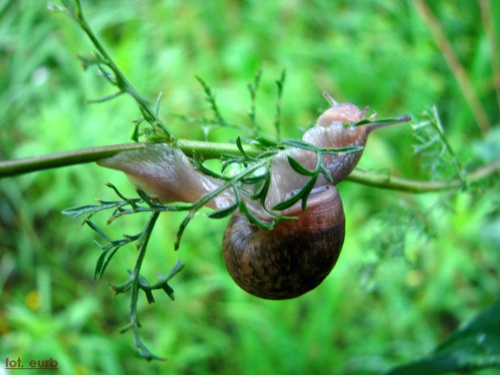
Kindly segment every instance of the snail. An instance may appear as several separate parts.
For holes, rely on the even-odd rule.
[[[296,217],[296,220],[281,221],[271,231],[252,225],[245,215],[236,212],[230,220],[223,236],[223,259],[230,275],[241,288],[258,297],[277,300],[295,298],[317,287],[335,266],[343,245],[345,233],[345,218],[341,199],[336,185],[346,178],[355,167],[361,157],[363,149],[352,153],[322,154],[322,163],[331,178],[330,182],[323,176],[319,175],[307,201],[307,206],[303,211],[299,201],[280,213],[286,216]],[[179,149],[166,145],[154,144],[143,149],[123,152],[97,162],[102,166],[123,171],[136,186],[161,202],[195,202],[223,184],[221,180],[204,174],[194,168],[187,157]],[[336,148],[350,146],[365,146],[368,136],[373,130],[390,125],[409,121],[409,116],[386,122],[370,122],[353,125],[365,119],[369,107],[362,110],[352,104],[339,104],[327,94],[322,93],[332,106],[319,116],[316,125],[304,133],[302,141],[323,148]],[[272,218],[269,213],[275,205],[288,199],[305,186],[310,177],[297,173],[289,163],[290,156],[305,168],[313,170],[318,162],[316,152],[299,148],[290,148],[282,151],[272,160],[270,184],[264,205],[247,197],[243,198],[249,211],[263,222]],[[220,209],[227,208],[236,201],[233,191],[224,190],[207,203],[208,208]]]

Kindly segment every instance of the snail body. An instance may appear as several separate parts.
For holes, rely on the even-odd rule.
[[[281,212],[284,216],[294,216],[297,220],[281,221],[271,230],[262,229],[251,223],[244,214],[236,213],[229,222],[223,237],[223,260],[231,276],[242,289],[256,296],[267,299],[282,299],[295,298],[317,287],[334,267],[342,248],[345,232],[345,218],[340,196],[336,187],[354,169],[362,154],[362,149],[354,153],[324,154],[322,162],[333,183],[319,175],[303,211],[299,203]],[[186,156],[178,149],[158,144],[143,149],[123,152],[98,162],[103,166],[123,171],[136,186],[163,202],[195,202],[221,185],[222,181],[205,175],[193,168]],[[364,146],[371,131],[381,127],[407,121],[409,116],[388,123],[370,122],[360,125],[353,125],[364,119],[368,109],[361,110],[353,104],[338,104],[328,94],[323,93],[332,106],[319,117],[316,125],[303,134],[303,141],[322,148],[337,148],[351,146]],[[271,162],[271,179],[264,206],[248,197],[243,197],[249,211],[263,222],[272,218],[269,213],[276,204],[290,198],[304,187],[310,178],[296,172],[289,163],[289,156],[311,171],[317,164],[317,154],[312,151],[296,148],[281,151]],[[225,190],[206,205],[215,209],[227,208],[236,201],[232,192]]]

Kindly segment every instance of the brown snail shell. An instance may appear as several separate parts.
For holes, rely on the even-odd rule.
[[[297,216],[298,220],[281,222],[272,230],[261,229],[250,223],[246,217],[238,215],[233,216],[225,231],[223,242],[223,256],[224,262],[232,278],[244,290],[258,297],[277,300],[297,297],[313,289],[320,284],[333,268],[339,256],[343,244],[345,232],[345,219],[341,199],[335,186],[330,185],[321,188],[319,192],[311,193],[306,210],[302,211],[300,207],[292,208],[285,214]]]

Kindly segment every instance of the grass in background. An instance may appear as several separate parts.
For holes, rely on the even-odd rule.
[[[259,300],[244,293],[231,280],[222,263],[220,249],[224,223],[199,216],[189,226],[177,253],[172,252],[175,234],[183,215],[163,214],[154,233],[144,269],[150,275],[170,269],[178,257],[187,266],[172,282],[177,297],[175,303],[162,295],[152,307],[141,301],[143,334],[151,350],[170,359],[165,363],[146,363],[133,356],[132,336],[117,334],[127,320],[128,298],[113,298],[105,283],[122,282],[133,261],[135,249],[127,249],[114,259],[104,280],[92,281],[93,267],[100,250],[92,244],[95,234],[59,212],[65,208],[112,196],[103,183],[110,181],[131,196],[133,189],[122,175],[90,164],[0,180],[0,358],[56,358],[63,374],[114,374],[139,371],[175,374],[305,374],[375,374],[426,354],[465,321],[493,303],[499,293],[500,230],[498,183],[465,193],[454,192],[418,196],[374,189],[346,182],[340,185],[347,218],[346,242],[337,267],[319,288],[296,300],[278,302]],[[282,107],[283,138],[298,138],[326,105],[320,91],[327,90],[338,100],[369,106],[384,118],[410,112],[416,119],[432,105],[438,105],[445,130],[461,161],[472,166],[498,158],[498,113],[485,31],[477,2],[440,1],[431,7],[468,74],[494,128],[487,137],[483,137],[449,67],[412,2],[357,1],[272,2],[234,1],[188,2],[184,1],[83,1],[88,20],[132,83],[152,100],[163,91],[162,115],[180,138],[203,139],[203,129],[168,116],[174,112],[197,118],[211,114],[195,75],[201,76],[216,92],[219,106],[230,122],[249,123],[250,100],[245,84],[251,81],[264,60],[266,64],[257,99],[257,123],[264,133],[274,136],[275,81],[285,67],[287,74]],[[125,97],[100,105],[84,105],[84,101],[111,93],[101,79],[82,72],[74,55],[92,50],[84,37],[67,18],[47,12],[43,1],[17,0],[0,3],[0,71],[0,158],[7,159],[128,141],[137,112],[131,100]],[[413,154],[414,137],[409,125],[374,134],[359,165],[376,170],[388,170],[406,177],[428,179],[428,172]],[[146,218],[132,217],[108,227],[111,237],[135,231]],[[237,137],[236,131],[212,130],[208,139],[223,142]],[[499,5],[492,0],[493,14],[500,17]]]

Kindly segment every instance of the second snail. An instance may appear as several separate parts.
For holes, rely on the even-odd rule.
[[[364,121],[368,108],[361,110],[353,104],[340,104],[324,93],[331,107],[318,117],[316,125],[304,133],[302,141],[321,148],[342,148],[352,146],[361,146],[359,151],[347,153],[327,154],[322,155],[322,164],[330,178],[319,175],[309,196],[304,210],[299,202],[278,213],[296,219],[279,222],[272,230],[263,229],[251,223],[246,216],[237,211],[230,220],[223,236],[223,259],[230,275],[241,288],[258,297],[277,300],[295,298],[317,287],[331,271],[337,261],[343,245],[345,232],[345,218],[341,199],[336,186],[350,174],[360,159],[369,134],[378,128],[409,121],[409,115],[387,122]],[[158,143],[144,149],[123,152],[98,162],[102,166],[123,171],[135,186],[163,203],[176,202],[195,202],[222,185],[224,181],[204,174],[193,167],[188,159],[179,149]],[[270,168],[271,174],[270,183],[264,206],[260,203],[245,196],[247,209],[261,221],[271,220],[272,207],[290,198],[308,182],[308,177],[297,172],[288,161],[290,157],[309,170],[313,170],[318,162],[317,153],[301,148],[290,148],[282,151],[272,160]],[[230,207],[235,201],[234,191],[224,190],[208,202],[207,206],[218,210]]]

